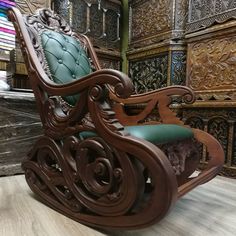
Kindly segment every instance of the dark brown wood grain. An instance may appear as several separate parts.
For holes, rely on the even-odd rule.
[[[210,161],[205,170],[195,178],[188,177],[197,167],[196,162],[191,162],[187,165],[191,172],[183,175],[179,182],[167,157],[160,148],[150,142],[136,138],[126,133],[124,129],[124,125],[136,125],[152,112],[154,108],[158,109],[161,118],[159,123],[184,125],[182,121],[175,115],[169,107],[175,97],[180,97],[183,102],[189,103],[194,102],[194,96],[190,88],[179,86],[169,87],[148,93],[133,96],[133,85],[131,79],[123,73],[115,70],[107,69],[101,69],[96,55],[88,38],[74,33],[66,22],[48,9],[39,10],[37,14],[23,18],[18,9],[11,9],[8,16],[14,24],[28,70],[38,109],[44,129],[44,136],[39,139],[30,152],[27,160],[23,162],[27,182],[32,190],[41,197],[43,202],[65,215],[85,224],[101,228],[117,228],[130,229],[146,227],[162,219],[173,206],[177,199],[197,186],[215,177],[221,168],[224,160],[223,150],[218,142],[211,135],[199,130],[193,130],[196,139],[205,145],[209,153]],[[95,71],[89,75],[70,83],[62,85],[55,84],[45,73],[45,64],[38,41],[39,31],[46,28],[59,31],[76,38],[84,44],[94,65]],[[146,102],[146,107],[140,114],[130,117],[123,110],[125,104],[138,104]],[[73,108],[63,103],[58,98],[76,93],[81,93],[81,98]],[[98,136],[82,140],[77,134],[83,131],[95,131]]]

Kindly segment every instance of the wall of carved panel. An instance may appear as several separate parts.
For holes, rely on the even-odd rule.
[[[211,0],[205,1],[207,0],[190,0],[189,3],[189,12],[188,23],[186,27],[186,32],[188,33],[192,32],[209,27],[215,23],[223,23],[227,21],[227,20],[234,19],[236,18],[236,4],[235,0]]]
[[[222,174],[227,176],[236,177],[236,117],[236,112],[234,108],[228,108],[224,107],[214,108],[213,107],[201,108],[188,108],[184,109],[183,116],[186,124],[190,125],[192,127],[201,129],[207,131],[219,140],[224,150],[226,159],[225,160],[225,167],[222,172]],[[202,159],[203,163],[207,161],[207,156],[205,150]]]
[[[187,74],[188,82],[188,86],[199,93],[199,98],[206,101],[212,99],[221,101],[228,100],[236,100],[236,35],[226,35],[228,36],[215,37],[208,39],[202,40],[188,44],[188,70]]]
[[[146,58],[132,62],[129,63],[129,74],[132,79],[135,86],[135,91],[136,93],[140,93],[150,91],[159,88],[166,87],[167,85],[168,63],[168,53],[164,53],[157,56],[150,58]]]
[[[160,41],[165,40],[177,38],[183,38],[184,34],[183,34],[186,21],[187,21],[187,10],[188,0],[161,0],[157,1],[149,0],[133,0],[129,1],[130,9],[130,41],[131,47],[141,47],[160,42]]]
[[[135,86],[135,92],[140,93],[145,92],[164,87],[171,85],[182,85],[186,83],[186,52],[182,46],[182,50],[176,50],[174,46],[172,47],[167,47],[156,49],[159,52],[153,55],[147,55],[156,51],[155,50],[147,51],[143,51],[142,53],[132,54],[129,55],[129,75],[132,79]]]

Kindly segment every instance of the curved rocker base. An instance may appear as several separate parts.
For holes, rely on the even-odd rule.
[[[130,161],[124,155],[120,161],[111,158],[105,144],[98,138],[89,139],[82,142],[73,137],[62,145],[47,137],[42,137],[35,145],[33,150],[30,152],[28,160],[24,161],[22,166],[25,171],[26,181],[33,192],[39,196],[44,203],[59,212],[81,223],[98,228],[113,228],[134,229],[146,227],[155,223],[164,217],[177,199],[177,183],[175,188],[167,181],[163,181],[158,188],[152,183],[145,182],[145,177],[143,173],[143,167],[141,163],[134,160]],[[163,179],[164,173],[159,173],[157,168],[157,178]],[[109,169],[111,164],[113,164],[113,177],[109,176],[111,169]],[[97,157],[93,158],[95,149],[97,153]],[[76,168],[81,165],[83,169]],[[82,144],[83,149],[80,150]],[[168,176],[164,177],[168,180]]]
[[[216,140],[210,135],[202,131],[194,130],[196,139],[206,145],[211,159],[206,169],[194,178],[189,178],[190,172],[186,173],[184,172],[182,176],[176,178],[176,186],[172,192],[163,191],[152,183],[144,182],[140,176],[143,169],[139,163],[132,162],[132,168],[136,172],[133,177],[136,178],[136,185],[142,190],[139,192],[131,191],[135,181],[130,177],[133,181],[127,183],[114,181],[113,194],[106,194],[101,186],[97,188],[96,194],[93,188],[103,179],[103,188],[107,187],[109,179],[104,180],[104,176],[108,176],[108,170],[103,169],[102,162],[95,161],[88,163],[78,162],[78,151],[79,147],[77,141],[74,137],[62,145],[47,137],[42,137],[35,145],[34,149],[30,152],[29,157],[22,165],[25,172],[26,179],[29,186],[34,193],[38,195],[45,204],[59,212],[81,223],[98,228],[108,228],[131,229],[143,228],[153,224],[161,220],[168,212],[174,204],[176,200],[197,186],[210,180],[216,176],[220,170],[223,163],[223,150]],[[87,160],[91,158],[83,143],[83,153],[80,152],[79,160]],[[82,172],[88,180],[83,179],[83,176],[78,176],[76,164],[84,166],[82,167],[88,170]],[[196,159],[185,163],[191,171],[197,168]],[[101,155],[100,160],[105,154],[100,150],[95,150]],[[162,193],[159,195],[154,195],[155,189]],[[93,168],[93,174],[91,174],[91,169],[88,168],[97,163]],[[99,145],[104,145],[103,150],[105,149],[105,145],[100,139]],[[129,191],[124,191],[123,183]],[[131,171],[127,162],[127,170]],[[119,208],[122,204],[126,209]],[[90,142],[99,140],[89,139]],[[106,195],[106,199],[100,196]],[[96,148],[91,146],[89,147],[94,149]],[[125,169],[122,173],[125,175]],[[155,208],[154,212],[151,208]],[[120,168],[123,165],[119,164]],[[100,177],[99,182],[97,177]],[[164,185],[163,188],[168,187]],[[148,206],[154,204],[152,207]]]

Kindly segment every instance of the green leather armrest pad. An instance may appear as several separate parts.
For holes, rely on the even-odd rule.
[[[193,138],[194,135],[191,129],[182,126],[170,124],[161,124],[157,125],[147,125],[133,126],[129,126],[125,127],[125,130],[133,136],[138,138],[143,139],[155,144],[160,144],[169,143],[186,139]],[[84,132],[79,133],[80,137],[80,138],[84,139],[96,136],[98,135],[94,132],[88,131]]]

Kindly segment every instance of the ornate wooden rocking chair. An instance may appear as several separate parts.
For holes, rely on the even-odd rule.
[[[172,98],[177,96],[187,103],[194,102],[194,95],[189,88],[181,86],[174,86],[139,95],[132,95],[133,85],[129,77],[119,71],[108,69],[101,69],[96,55],[88,38],[83,35],[75,34],[63,19],[48,9],[41,9],[34,15],[24,16],[16,9],[10,9],[9,18],[14,24],[28,70],[44,130],[44,136],[39,139],[30,152],[27,160],[23,163],[26,179],[31,189],[42,198],[46,204],[60,212],[84,224],[102,228],[122,228],[129,229],[146,227],[162,219],[175,203],[177,199],[197,186],[210,180],[217,175],[223,165],[224,157],[222,148],[216,139],[206,132],[184,126],[183,122],[172,112],[169,106],[172,102]],[[198,168],[199,158],[196,147],[201,142],[209,155],[209,161],[205,169],[195,177],[191,177],[192,173]],[[124,105],[144,103],[146,107],[139,114],[130,116],[125,113]],[[154,109],[158,109],[161,122],[143,122]]]

